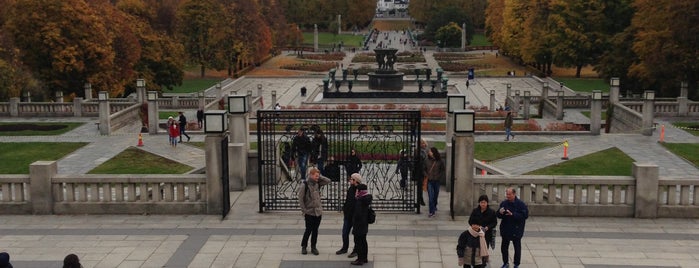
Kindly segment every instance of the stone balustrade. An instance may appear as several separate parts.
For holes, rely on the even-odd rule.
[[[610,132],[613,133],[639,133],[643,127],[643,121],[642,114],[636,110],[636,106],[634,104],[631,108],[625,104],[615,104],[613,110],[613,114]]]

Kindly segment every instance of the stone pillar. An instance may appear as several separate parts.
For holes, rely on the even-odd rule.
[[[228,143],[228,157],[229,175],[229,191],[242,191],[246,189],[247,167],[248,154],[247,145],[244,143]]]
[[[490,111],[492,112],[496,110],[495,103],[495,90],[491,90],[490,93]]]
[[[619,87],[620,83],[619,78],[613,77],[610,81],[610,87],[609,100],[610,104],[615,104],[619,102],[619,93],[620,88]]]
[[[520,96],[520,92],[519,90],[515,90],[514,102],[512,106],[512,107],[514,114],[514,115],[518,115],[520,111],[521,107],[520,106],[520,100],[521,100]]]
[[[658,189],[659,169],[657,165],[653,164],[643,164],[634,162],[632,168],[632,175],[635,179],[636,184],[635,199],[634,205],[635,209],[634,217],[638,218],[657,218],[658,202]]]
[[[30,163],[29,186],[29,190],[32,208],[32,214],[41,215],[53,214],[53,207],[54,203],[53,198],[51,182],[53,177],[57,174],[57,161],[37,161],[31,164]]]
[[[18,117],[19,115],[19,104],[21,101],[22,100],[18,97],[14,97],[9,99],[10,111],[10,116],[13,117]]]
[[[272,90],[271,93],[271,104],[274,110],[274,107],[276,107],[277,101],[277,94],[276,90]]]
[[[452,192],[454,199],[454,215],[461,216],[465,216],[470,215],[471,210],[475,206],[474,197],[476,190],[473,183],[474,177],[474,149],[475,139],[472,133],[455,133],[453,146],[455,147],[454,163],[460,163],[454,166],[454,188]]]
[[[202,91],[198,93],[198,105],[199,109],[204,110],[206,105],[206,100],[205,93],[206,92]]]
[[[86,101],[90,101],[92,99],[92,95],[91,82],[90,84],[89,82],[84,84],[84,97]]]
[[[100,130],[100,134],[103,135],[110,135],[110,104],[108,99],[106,100],[100,100],[99,103],[99,110]],[[98,94],[106,94],[108,93],[103,91]]]
[[[681,90],[680,95],[677,99],[678,103],[678,116],[687,116],[688,112],[688,84],[686,81],[682,81],[684,82],[681,82]]]
[[[205,138],[205,156],[207,203],[207,214],[220,214],[223,208],[223,204],[222,200],[223,196],[223,192],[221,179],[222,175],[222,156],[221,143],[224,137],[222,134],[207,134]]]
[[[137,92],[136,96],[137,98],[137,102],[140,103],[146,102],[146,96],[145,87],[141,87],[137,86]]]
[[[258,97],[262,97],[263,93],[263,88],[262,84],[258,84],[257,87],[257,95]]]
[[[319,48],[318,47],[318,29],[317,24],[314,24],[314,35],[313,39],[314,45],[314,52],[318,52]]]
[[[217,101],[221,99],[223,94],[222,89],[223,91],[221,83],[217,83],[216,87],[216,91]]]
[[[63,96],[63,92],[61,91],[57,91],[55,94],[56,102],[59,103],[63,103],[64,101]]]
[[[557,105],[556,110],[556,119],[559,120],[563,120],[564,115],[563,112],[564,93],[563,91],[559,91],[557,92],[556,105]]]
[[[230,134],[229,143],[244,143],[247,150],[249,150],[249,134],[248,136],[249,130],[249,113],[242,114],[229,114],[229,132]]]
[[[338,35],[341,34],[341,29],[342,25],[341,20],[341,15],[339,14],[337,15],[338,25]]]
[[[530,108],[531,98],[530,91],[524,91],[523,103],[523,107],[524,119],[527,120],[530,118]]]
[[[24,92],[25,102],[30,103],[31,103],[31,94],[28,90],[27,92]]]
[[[159,122],[158,104],[157,99],[155,100],[149,100],[148,103],[148,130],[149,134],[154,135],[158,134]]]
[[[541,101],[548,99],[548,96],[549,86],[548,82],[544,82],[542,86],[542,92],[541,96],[542,100]]]
[[[77,97],[73,99],[73,113],[74,117],[82,117],[82,104],[83,100],[81,97]]]
[[[654,108],[654,98],[644,98],[642,112],[642,135],[648,136],[652,136],[653,130]],[[644,95],[648,96],[649,91],[645,91]]]
[[[447,112],[447,118],[446,123],[447,121],[445,141],[446,145],[445,150],[445,159],[446,177],[446,181],[445,183],[447,192],[451,192],[452,185],[450,180],[451,176],[451,167],[452,163],[451,159],[452,159],[451,153],[453,144],[452,143],[452,138],[454,134],[454,117],[453,113]]]
[[[466,47],[466,24],[464,23],[462,24],[461,39],[461,50],[464,51],[465,51]]]
[[[601,121],[602,99],[596,99],[592,96],[591,102],[590,125],[590,131],[592,135],[600,135],[601,125]],[[593,91],[593,96],[596,94],[603,94],[598,90]]]
[[[506,88],[506,98],[505,98],[506,100],[510,98],[512,92],[511,91],[511,84],[509,83],[507,83]]]

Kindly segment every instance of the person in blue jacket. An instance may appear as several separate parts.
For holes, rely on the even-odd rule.
[[[525,227],[525,222],[528,217],[528,210],[527,205],[516,196],[516,191],[513,187],[506,188],[506,200],[502,201],[496,214],[498,218],[502,219],[500,225],[500,231],[502,239],[501,250],[503,263],[502,268],[508,268],[508,250],[510,242],[512,242],[514,247],[514,267],[518,268],[521,260],[521,240],[523,236]]]

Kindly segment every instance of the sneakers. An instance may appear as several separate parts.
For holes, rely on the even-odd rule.
[[[311,251],[313,255],[319,255],[319,251],[315,248],[311,248]]]
[[[358,256],[359,255],[355,252],[353,252],[349,254],[348,257],[349,258],[354,258]]]
[[[307,254],[307,250],[306,247],[303,247],[301,253],[301,254],[306,255]]]
[[[336,255],[339,255],[347,253],[347,249],[341,249],[337,251],[336,250]]]
[[[508,268],[509,267],[508,263],[506,263],[502,265],[501,268]]]

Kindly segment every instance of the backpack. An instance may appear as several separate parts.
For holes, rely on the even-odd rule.
[[[370,207],[368,209],[368,215],[367,219],[369,224],[371,224],[375,223],[376,219],[376,214],[374,210]]]

